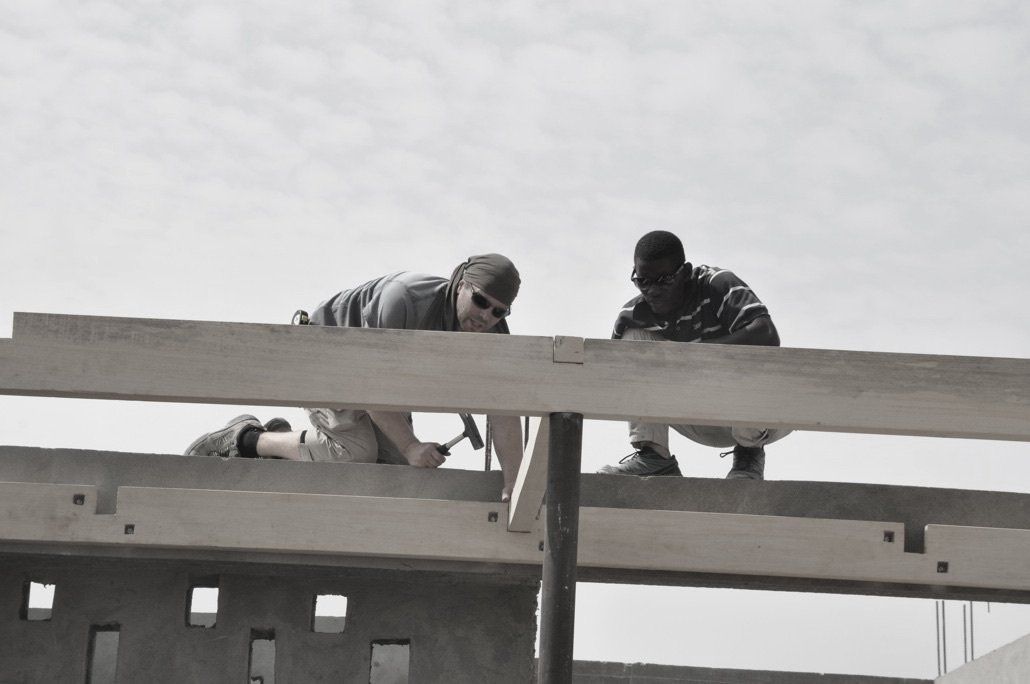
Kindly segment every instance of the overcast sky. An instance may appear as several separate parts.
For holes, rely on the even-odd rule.
[[[4,0],[0,13],[0,337],[10,336],[12,311],[282,323],[299,307],[310,308],[336,291],[393,270],[415,270],[444,275],[469,254],[496,250],[513,258],[525,280],[510,323],[515,334],[607,337],[619,306],[635,294],[628,279],[634,242],[645,231],[661,227],[679,233],[693,262],[732,268],[768,305],[786,346],[1024,358],[1030,345],[1030,231],[1030,6],[1017,2],[429,2],[206,2]],[[922,676],[936,675],[932,601],[580,585],[577,658]],[[770,447],[767,477],[1030,491],[1030,444],[803,433]],[[0,397],[1,443],[174,453],[234,413],[235,408]],[[591,471],[628,453],[623,424],[587,423],[583,469]],[[1030,611],[996,604],[978,625],[978,643],[1003,642],[1030,631]],[[728,466],[714,451],[675,437],[672,445],[687,476],[721,477]],[[421,437],[440,440],[454,432],[456,418],[418,416]],[[480,468],[479,456],[457,454],[451,466]]]

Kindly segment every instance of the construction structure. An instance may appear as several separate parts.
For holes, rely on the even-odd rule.
[[[1030,441],[1030,360],[709,345],[639,344],[603,340],[24,314],[15,314],[12,340],[0,340],[0,394],[156,401],[511,414],[536,418],[511,503],[499,504],[500,474],[394,466],[300,463],[0,447],[0,681],[297,682],[599,682],[719,681],[762,682],[880,682],[913,680],[572,662],[576,581],[593,581],[788,590],[1029,603],[1030,599],[1030,495],[861,484],[627,478],[579,474],[582,419],[587,418]],[[1026,640],[940,678],[945,682],[1029,680]],[[51,612],[33,612],[26,598],[34,583],[57,586]],[[216,615],[194,615],[189,598],[204,588],[219,590]],[[346,615],[318,616],[319,599],[346,596]],[[540,663],[533,658],[538,590],[540,597]]]

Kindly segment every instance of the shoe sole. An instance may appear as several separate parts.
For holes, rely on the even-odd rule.
[[[745,480],[764,481],[764,474],[758,474],[741,471],[732,471],[726,475],[725,479],[736,480]]]
[[[204,442],[208,440],[213,435],[234,427],[239,423],[252,420],[259,423],[258,419],[254,416],[249,414],[243,414],[232,419],[221,429],[206,433],[192,442],[184,453],[187,456],[207,456],[207,454],[195,454],[191,453]]]
[[[670,468],[666,468],[656,472],[642,473],[637,473],[614,471],[604,470],[602,469],[597,471],[598,474],[613,475],[622,475],[638,477],[669,476],[677,476],[682,477],[682,474],[677,465]]]

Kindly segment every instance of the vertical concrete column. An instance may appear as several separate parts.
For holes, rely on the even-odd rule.
[[[569,684],[572,680],[574,631],[582,436],[582,415],[577,413],[552,413],[549,418],[550,423],[546,505],[546,531],[541,590],[541,628],[538,676],[539,684]]]

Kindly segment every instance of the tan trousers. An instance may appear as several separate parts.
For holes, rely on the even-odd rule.
[[[314,430],[307,430],[304,441],[300,446],[302,460],[319,461],[408,464],[395,446],[373,423],[367,412],[358,410],[306,409]],[[408,414],[409,424],[412,417]]]

